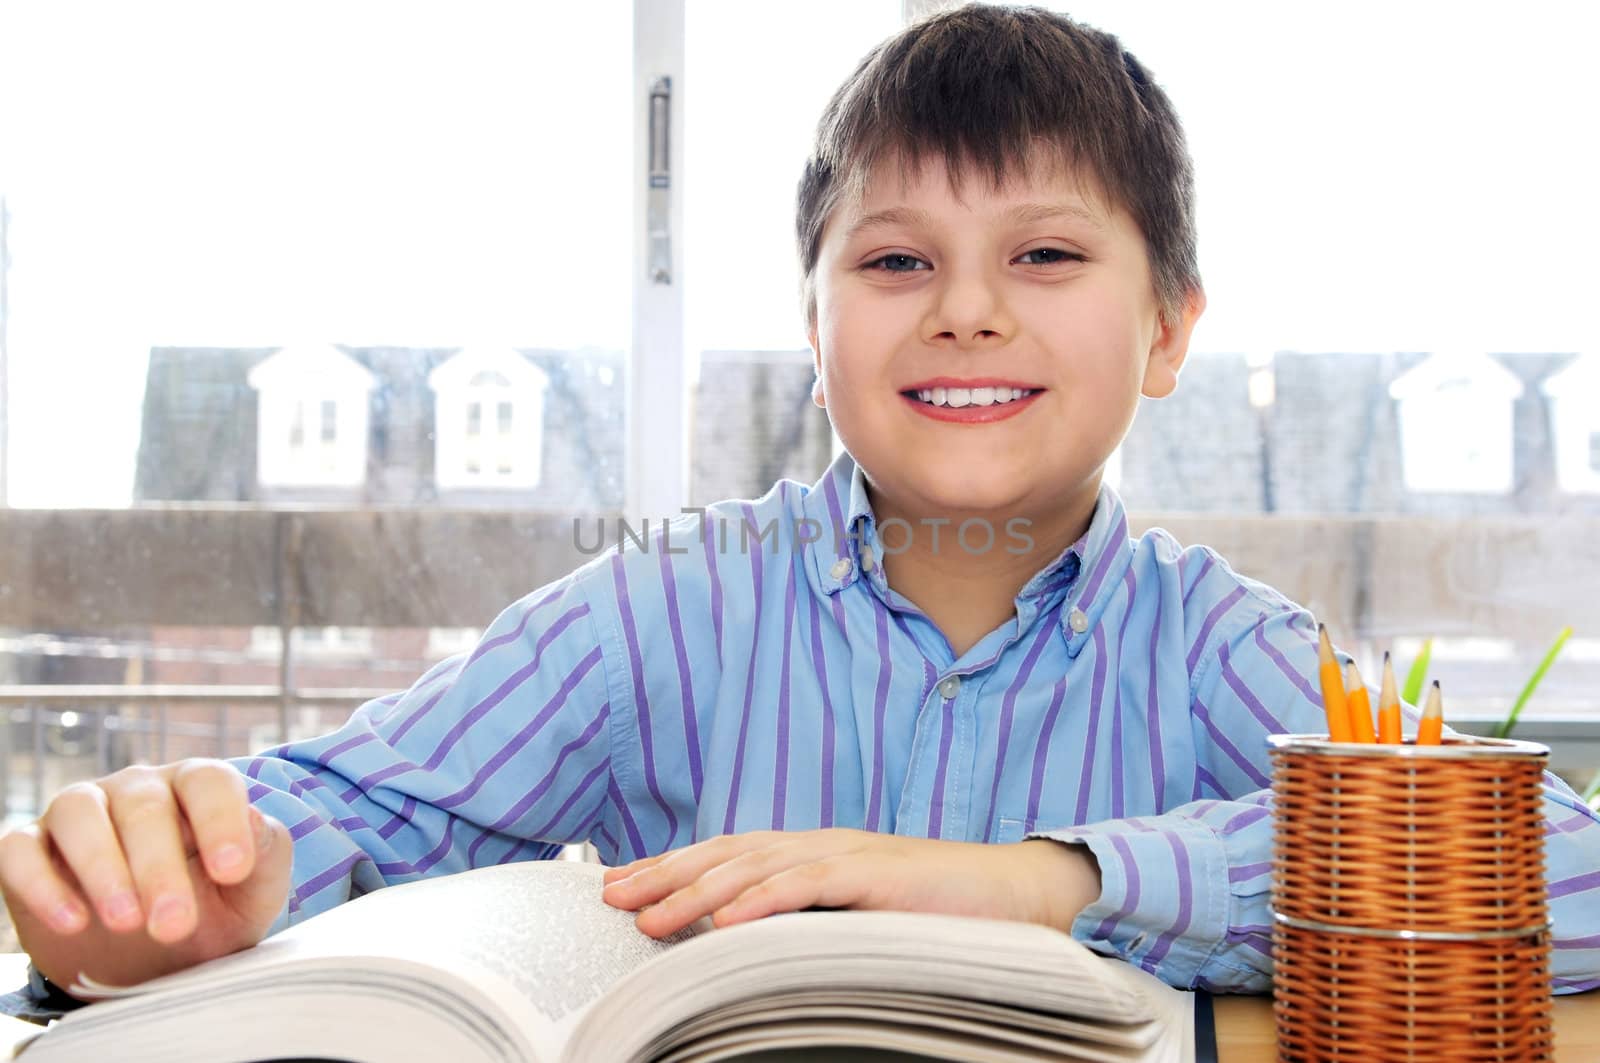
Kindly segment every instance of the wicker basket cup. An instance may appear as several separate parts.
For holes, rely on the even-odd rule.
[[[1271,736],[1275,832],[1273,879],[1275,1010],[1280,1061],[1530,1061],[1551,1059],[1552,1046],[1541,782],[1549,750],[1535,743],[1462,737],[1431,746],[1341,743],[1310,734]]]

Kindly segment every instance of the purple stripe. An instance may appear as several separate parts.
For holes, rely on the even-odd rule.
[[[633,859],[644,857],[648,852],[637,825],[633,819],[614,776],[608,782],[607,792],[619,814],[620,819],[632,850]]]
[[[1215,626],[1234,604],[1244,597],[1246,591],[1243,586],[1238,586],[1213,607],[1204,620],[1199,633],[1191,648],[1186,660],[1187,671],[1192,675],[1198,660],[1204,649]]]
[[[928,837],[938,839],[941,833],[946,775],[954,727],[954,699],[942,699],[943,706],[940,743],[935,776],[933,783],[928,826]]]
[[[738,802],[741,789],[743,766],[754,697],[754,687],[760,644],[760,622],[762,614],[763,589],[763,562],[758,537],[756,550],[750,551],[752,587],[752,600],[755,604],[752,616],[752,629],[743,706],[722,832],[729,835],[734,832]],[[761,530],[755,519],[753,508],[748,502],[741,506],[744,525],[759,537]]]
[[[1192,595],[1212,568],[1215,560],[1213,555],[1206,553],[1200,571],[1196,575],[1194,581],[1189,585],[1182,598],[1182,602],[1186,609]]]
[[[1124,813],[1124,787],[1122,721],[1120,704],[1121,682],[1115,684],[1116,690],[1112,712],[1110,762],[1111,782],[1111,818],[1121,818]],[[1098,704],[1104,696],[1104,683],[1107,667],[1107,650],[1103,627],[1097,624],[1092,631],[1095,654],[1091,696]]]
[[[379,836],[387,840],[391,838],[401,826],[410,822],[417,803],[413,796],[407,796],[402,804],[401,809],[390,818],[378,831]]]
[[[466,786],[436,802],[441,809],[453,808],[473,798],[497,771],[536,736],[567,703],[571,695],[585,677],[601,660],[601,649],[597,646],[578,662],[542,708],[522,729],[501,745],[490,759],[483,764]],[[593,736],[608,711],[604,707],[585,733]]]
[[[538,783],[489,825],[490,829],[503,831],[520,818],[546,794],[560,777],[566,761],[573,753],[586,748],[599,733],[609,716],[609,703],[605,703],[587,727],[560,749],[551,765]],[[603,757],[600,764],[608,764]]]
[[[577,785],[572,792],[547,822],[531,833],[535,839],[551,840],[556,838],[555,828],[599,777],[607,773],[608,765],[603,761],[593,768]]]
[[[345,877],[357,863],[366,858],[365,853],[356,853],[345,857],[319,874],[308,879],[294,891],[293,899],[297,907],[323,889]]]
[[[1600,871],[1587,873],[1550,883],[1548,890],[1548,896],[1551,900],[1592,889],[1600,885]]]
[[[1100,939],[1109,939],[1120,920],[1131,914],[1136,910],[1140,896],[1140,880],[1137,865],[1126,839],[1119,835],[1113,834],[1108,836],[1108,840],[1120,858],[1125,874],[1126,888],[1122,906],[1111,916],[1103,920],[1093,936]]]
[[[1595,819],[1592,813],[1586,812],[1581,812],[1554,825],[1556,830],[1563,833],[1575,831],[1595,824]]]
[[[567,586],[562,582],[553,588],[544,597],[533,603],[522,613],[516,626],[511,632],[481,641],[470,654],[465,662],[468,666],[478,660],[489,651],[520,639],[530,619],[535,612],[565,593]]]
[[[1554,937],[1552,944],[1554,949],[1579,949],[1600,948],[1600,935],[1593,935],[1585,937],[1563,939]]]
[[[1037,830],[1037,819],[1047,761],[1054,729],[1065,697],[1068,682],[1067,675],[1064,671],[1054,685],[1051,700],[1042,725],[1040,739],[1035,748],[1029,793],[1026,831]]]
[[[1230,796],[1220,782],[1206,768],[1196,765],[1196,775],[1195,794],[1197,798],[1202,785],[1208,787],[1220,797],[1226,799]]]
[[[497,859],[496,864],[503,865],[522,858],[524,851],[530,848],[537,848],[542,850],[528,859],[549,859],[558,854],[561,848],[560,844],[543,843],[530,839],[523,839],[508,849],[504,855]]]
[[[786,583],[784,617],[784,628],[779,678],[779,690],[777,711],[772,826],[772,830],[783,830],[785,826],[786,799],[788,784],[788,767],[790,751],[790,677],[796,595],[796,568],[798,562],[789,565]]]
[[[1255,935],[1249,935],[1240,938],[1234,943],[1243,947],[1248,948],[1267,958],[1271,958],[1272,954],[1271,938],[1265,938]]]
[[[884,723],[890,682],[891,666],[889,655],[888,624],[885,608],[871,596],[866,599],[874,610],[876,625],[876,645],[880,663],[874,701],[874,723],[872,757],[872,780],[867,812],[867,822],[873,824],[873,829],[880,831],[884,829],[881,801],[882,791]]]
[[[1272,866],[1270,860],[1255,863],[1236,866],[1229,869],[1228,876],[1230,882],[1240,882],[1249,880],[1264,874],[1270,873]]]
[[[1149,736],[1151,781],[1153,793],[1153,807],[1156,812],[1165,811],[1164,786],[1166,776],[1161,738],[1158,666],[1161,625],[1163,610],[1158,599],[1154,606],[1154,624],[1150,639],[1150,650],[1147,683],[1147,731]],[[1137,592],[1137,583],[1131,567],[1126,573],[1127,597],[1127,609],[1119,636],[1119,645],[1127,646],[1126,632],[1128,620],[1132,613],[1134,599]]]
[[[1099,697],[1092,690],[1089,702],[1089,716],[1086,727],[1083,755],[1080,771],[1078,799],[1073,822],[1081,825],[1086,819],[1095,764],[1095,752],[1099,745],[1099,720],[1101,708]]]
[[[1208,710],[1202,701],[1195,697],[1192,703],[1193,714],[1203,725],[1215,743],[1236,766],[1259,787],[1264,788],[1270,786],[1270,780],[1262,774],[1252,761],[1242,755],[1225,734],[1213,724]]]
[[[702,516],[702,541],[705,547],[706,567],[710,584],[710,602],[714,642],[716,648],[719,673],[723,662],[722,646],[723,594],[719,568],[717,564],[713,544],[709,513]],[[697,785],[696,792],[697,801],[701,790]]]
[[[1585,979],[1556,977],[1551,979],[1554,987],[1573,990],[1575,992],[1593,989],[1600,986],[1600,979],[1586,978]]]
[[[988,840],[994,841],[994,827],[998,822],[998,792],[1008,752],[1016,700],[1019,693],[1027,684],[1048,640],[1055,637],[1058,629],[1049,624],[1040,624],[1038,633],[1034,639],[1017,673],[1003,695],[997,742],[997,757],[990,790],[988,812],[991,825]]]
[[[667,553],[667,527],[663,525],[658,555],[666,602],[666,608],[677,668],[686,747],[689,763],[690,778],[695,804],[699,804],[702,788],[702,770],[700,746],[697,729],[697,717],[691,679],[691,668],[683,635],[680,605],[677,597],[672,564]]]
[[[620,847],[617,841],[603,823],[595,829],[602,842],[608,847],[613,863],[620,859]]]
[[[838,475],[829,475],[822,486],[833,527],[836,558],[845,558],[849,554],[845,536],[846,529],[836,482]]]
[[[1075,596],[1081,607],[1090,605],[1097,594],[1113,562],[1128,544],[1128,529],[1125,516],[1119,512],[1115,526],[1108,530],[1108,535],[1100,558],[1081,594]]]
[[[1227,685],[1256,719],[1271,734],[1283,733],[1287,728],[1266,707],[1231,666],[1230,655],[1225,643],[1220,647],[1219,660],[1222,677]]]
[[[1140,965],[1147,971],[1153,971],[1169,952],[1173,942],[1188,929],[1192,917],[1193,899],[1193,887],[1188,854],[1177,834],[1163,829],[1161,833],[1173,851],[1175,861],[1178,908],[1175,919],[1169,929],[1161,935],[1143,958]]]
[[[535,647],[532,660],[508,675],[494,691],[476,704],[451,725],[423,766],[424,770],[431,771],[437,769],[444,761],[455,744],[478,722],[538,671],[545,650],[580,617],[588,614],[588,605],[581,605],[564,614],[542,634]],[[364,780],[360,785],[363,790],[369,788]],[[594,656],[599,652],[597,647],[589,656]]]
[[[835,757],[835,724],[821,635],[821,620],[816,595],[806,594],[811,630],[811,647],[812,663],[817,679],[822,709],[822,735],[819,759],[821,772],[820,789],[821,804],[819,826],[825,828],[833,826],[834,806],[833,766]]]
[[[325,765],[330,765],[333,759],[344,753],[378,739],[377,735],[371,731],[363,731],[323,751],[318,759]]]
[[[1264,623],[1256,626],[1254,638],[1257,644],[1274,663],[1282,674],[1315,706],[1321,708],[1321,695],[1304,674],[1293,666],[1278,648],[1273,645],[1266,637]]]
[[[644,771],[648,791],[667,819],[667,847],[670,847],[678,829],[677,818],[671,806],[663,797],[657,783],[650,710],[639,643],[626,580],[624,555],[619,551],[612,556],[612,572],[619,613],[627,647]]]
[[[387,875],[423,874],[443,860],[454,848],[453,834],[455,826],[464,821],[454,818],[448,818],[443,835],[435,847],[415,862],[404,861],[380,862],[376,865],[381,874]]]
[[[324,821],[315,813],[302,819],[289,827],[289,831],[292,841],[299,841],[318,827],[323,825]]]

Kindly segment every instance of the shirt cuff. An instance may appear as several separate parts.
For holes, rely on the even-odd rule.
[[[1027,835],[1087,845],[1099,863],[1102,894],[1077,916],[1071,929],[1074,937],[1097,951],[1127,960],[1174,986],[1193,989],[1199,982],[1202,970],[1226,933],[1229,904],[1227,863],[1222,839],[1207,825],[1189,818],[1169,815],[1116,820]]]

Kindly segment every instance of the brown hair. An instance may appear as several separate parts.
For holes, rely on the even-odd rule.
[[[822,115],[798,191],[797,232],[803,275],[804,314],[809,325],[816,316],[814,277],[825,223],[842,200],[859,196],[875,163],[896,158],[910,174],[928,157],[942,159],[958,193],[962,175],[976,170],[999,185],[1042,158],[1097,181],[1106,196],[1131,214],[1145,239],[1155,293],[1165,321],[1177,319],[1189,290],[1200,290],[1194,219],[1193,171],[1181,125],[1170,101],[1142,65],[1111,35],[1039,8],[974,3],[921,20],[874,48],[838,89]]]

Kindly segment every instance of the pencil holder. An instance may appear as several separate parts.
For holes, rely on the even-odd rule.
[[[1273,870],[1274,1010],[1280,1061],[1445,1061],[1463,1063],[1549,1060],[1552,1056],[1548,925],[1540,780],[1550,751],[1536,743],[1463,737],[1428,746],[1342,743],[1310,734],[1271,736],[1275,835]]]

